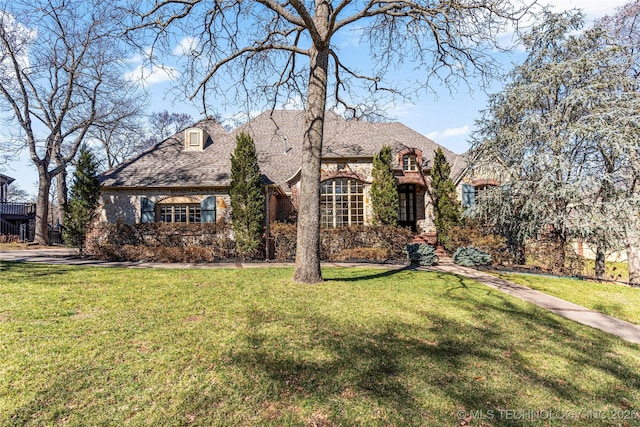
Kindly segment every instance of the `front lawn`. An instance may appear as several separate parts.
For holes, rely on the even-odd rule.
[[[555,296],[596,311],[616,317],[640,325],[640,288],[634,288],[624,285],[611,282],[598,282],[587,280],[581,280],[573,278],[562,278],[543,275],[527,275],[511,273],[500,273],[499,277]]]
[[[447,274],[407,270],[390,271],[374,269],[325,269],[325,283],[313,286],[291,283],[292,269],[179,270],[88,268],[0,262],[0,425],[83,425],[315,426],[455,426],[472,413],[471,426],[614,425],[637,425],[640,395],[640,347],[588,327],[584,327],[472,281]]]
[[[605,278],[608,280],[612,280],[626,282],[629,282],[628,262],[605,262]],[[595,260],[584,259],[584,269],[583,274],[588,277],[595,277]]]

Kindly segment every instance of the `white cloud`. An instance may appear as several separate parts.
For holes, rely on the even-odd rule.
[[[283,103],[281,108],[285,110],[300,110],[304,109],[304,103],[299,95],[297,95],[293,97],[288,99]]]
[[[11,46],[11,50],[22,69],[28,69],[31,65],[29,57],[29,50],[33,48],[33,44],[37,37],[38,33],[36,28],[31,29],[16,21],[15,17],[8,12],[0,11],[0,23],[6,32],[12,36],[8,42]],[[6,67],[11,70],[13,67],[9,60],[5,55],[6,52],[3,52],[1,61],[3,68],[3,72],[7,73]]]
[[[468,135],[470,131],[470,127],[467,125],[455,128],[448,128],[443,131],[439,132],[433,132],[426,134],[427,137],[434,140],[439,139],[443,139],[451,137],[458,137]]]
[[[185,37],[177,44],[172,53],[179,56],[189,55],[197,46],[197,40],[193,37]]]
[[[625,4],[630,0],[609,0],[605,1],[599,0],[552,0],[545,3],[550,6],[554,12],[559,12],[572,9],[580,9],[586,14],[587,21],[599,18],[605,15],[611,15],[615,13],[615,9]]]
[[[129,80],[136,82],[147,87],[160,83],[169,81],[173,81],[178,77],[180,73],[176,68],[158,63],[151,49],[147,49],[144,53],[144,55],[140,54],[134,55],[125,61],[133,65],[133,69],[124,76]]]
[[[179,75],[179,71],[173,67],[154,65],[143,65],[141,64],[124,76],[129,80],[138,82],[143,85],[149,86],[164,82],[175,80]]]
[[[416,105],[412,103],[393,103],[386,105],[384,109],[386,110],[391,117],[396,117],[401,121],[408,117],[414,116],[416,113]]]

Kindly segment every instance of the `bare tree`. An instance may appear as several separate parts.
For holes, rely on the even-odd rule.
[[[32,196],[25,190],[17,185],[13,184],[8,187],[7,200],[9,202],[27,202],[31,200]]]
[[[153,112],[149,117],[149,125],[152,134],[162,140],[185,128],[193,123],[193,119],[189,114],[183,113],[170,113],[166,110],[159,112]]]
[[[143,148],[143,143],[146,133],[146,127],[143,118],[143,109],[144,105],[143,101],[134,97],[125,97],[122,104],[118,105],[110,114],[106,116],[106,120],[101,120],[96,122],[89,132],[89,136],[96,141],[102,146],[101,154],[97,156],[100,163],[104,163],[104,167],[111,169]]]
[[[152,112],[148,118],[148,128],[145,136],[141,138],[136,148],[136,151],[141,151],[164,140],[170,136],[185,128],[194,122],[193,118],[188,114],[184,113],[170,113],[165,110],[161,112]]]
[[[91,126],[98,121],[105,121],[117,105],[123,102],[120,82],[124,76],[124,46],[118,39],[117,25],[122,19],[108,2],[69,0],[6,1],[0,13],[0,99],[13,115],[13,123],[20,129],[15,143],[28,148],[39,176],[35,240],[42,244],[48,244],[47,221],[49,209],[49,190],[54,178],[65,172],[67,164],[71,162]],[[66,192],[66,182],[63,175],[58,181],[63,192]]]
[[[416,85],[428,89],[434,78],[452,86],[471,77],[479,77],[481,82],[494,72],[496,63],[490,57],[499,35],[510,24],[515,24],[529,8],[515,0],[473,0],[424,2],[373,0],[366,1],[294,0],[279,2],[275,0],[240,1],[162,0],[139,12],[140,20],[133,25],[133,29],[151,28],[156,30],[155,46],[169,47],[173,41],[171,27],[179,27],[187,37],[181,43],[182,53],[189,58],[189,65],[183,76],[195,85],[190,90],[191,98],[200,95],[206,108],[207,96],[213,93],[228,101],[235,94],[250,101],[268,99],[273,106],[293,96],[300,96],[305,103],[305,133],[303,141],[296,258],[294,280],[306,283],[322,281],[319,255],[320,201],[320,173],[324,118],[327,107],[343,106],[351,118],[375,110],[377,97],[357,103],[357,87],[393,98],[403,95],[401,89],[384,78],[405,60],[424,72],[424,79]],[[361,64],[348,64],[352,58],[340,50],[338,34],[349,35],[348,31],[357,31],[362,41],[369,43],[372,66],[369,74],[359,71]],[[230,89],[228,82],[235,82]]]

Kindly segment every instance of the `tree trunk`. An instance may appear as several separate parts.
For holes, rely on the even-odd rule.
[[[598,243],[596,248],[595,267],[595,277],[600,280],[604,279],[605,275],[605,263],[606,255],[602,243]]]
[[[43,167],[38,167],[39,171],[39,177],[37,203],[36,208],[35,231],[35,236],[34,241],[39,244],[44,245],[49,245],[48,224],[49,202],[49,194],[51,183],[51,178],[48,172]]]
[[[58,203],[57,207],[59,224],[64,226],[64,214],[67,208],[68,195],[67,176],[67,171],[65,167],[56,177],[57,193],[57,199]]]
[[[526,248],[524,243],[522,242],[516,242],[514,246],[515,250],[515,264],[518,265],[524,266],[526,263]]]
[[[322,281],[320,266],[320,197],[321,157],[326,100],[328,60],[328,48],[320,51],[312,48],[311,65],[311,73],[309,85],[309,94],[305,114],[305,126],[306,130],[303,140],[303,145],[297,231],[297,243],[294,276],[294,281],[301,283],[317,283]]]
[[[555,245],[553,257],[553,261],[552,270],[558,273],[564,273],[565,271],[566,248],[566,244],[567,240],[565,235],[561,232],[557,231],[554,234],[554,241]]]
[[[625,248],[628,260],[629,282],[632,286],[640,286],[640,234],[634,226],[627,224],[625,231],[625,238],[624,240]]]
[[[303,138],[300,188],[298,212],[296,257],[293,280],[299,283],[314,284],[322,281],[320,265],[320,196],[321,158],[326,101],[329,48],[326,44],[319,46],[315,41],[310,50],[310,73],[307,104],[305,110],[305,133]],[[328,5],[325,0],[318,0],[314,21],[321,31],[322,35],[326,37],[326,29],[329,13]]]
[[[516,265],[525,265],[526,261],[526,251],[525,242],[519,240],[513,233],[507,230],[506,234],[507,240],[506,245],[509,252],[513,257],[513,263]]]

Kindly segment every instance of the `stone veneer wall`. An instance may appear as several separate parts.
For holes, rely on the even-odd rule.
[[[373,214],[370,194],[373,166],[371,161],[363,159],[351,159],[346,161],[334,160],[329,160],[322,163],[321,170],[323,180],[330,179],[334,177],[344,177],[357,178],[364,182],[364,203],[365,207],[364,218],[365,224],[370,224]],[[435,232],[435,226],[433,218],[433,208],[430,197],[425,188],[421,186],[417,186],[416,197],[417,213],[417,223],[418,233],[428,233]],[[299,177],[290,182],[293,203],[296,208],[298,207],[297,199],[299,192],[300,184]],[[423,209],[419,208],[423,205]]]
[[[229,195],[225,190],[181,189],[167,189],[147,190],[143,189],[129,190],[123,190],[103,189],[100,200],[100,215],[99,220],[105,222],[115,222],[120,220],[128,224],[140,223],[141,207],[141,198],[146,197],[156,204],[161,201],[171,197],[187,197],[197,203],[210,196],[216,196],[216,222],[226,221],[231,222],[231,207]]]

